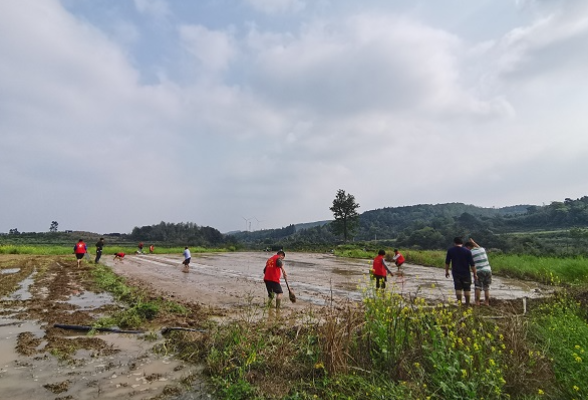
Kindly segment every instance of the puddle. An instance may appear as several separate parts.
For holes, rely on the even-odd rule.
[[[0,274],[12,274],[17,273],[22,269],[18,268],[6,268],[8,269],[4,269],[0,270]]]
[[[32,298],[32,296],[29,290],[30,286],[34,283],[34,277],[37,271],[31,273],[28,277],[22,280],[19,284],[19,288],[8,296],[6,296],[1,300],[28,300]],[[6,269],[2,271],[9,270]],[[20,269],[17,270],[20,271]]]
[[[106,305],[115,303],[114,298],[110,294],[106,293],[96,293],[88,291],[85,291],[71,296],[68,300],[62,303],[67,303],[76,306],[80,309],[85,310],[90,310],[99,308]]]
[[[188,376],[201,373],[201,367],[187,366],[181,362],[166,356],[158,356],[150,350],[156,342],[148,342],[131,335],[95,335],[107,343],[124,351],[108,356],[94,356],[88,350],[78,351],[73,358],[73,362],[64,363],[49,355],[36,355],[28,357],[16,354],[15,347],[18,334],[22,332],[31,332],[40,338],[45,332],[32,322],[24,322],[20,326],[0,327],[0,390],[3,398],[15,400],[23,399],[49,399],[71,395],[77,400],[130,398],[137,399],[151,398],[159,394],[167,387],[179,386],[181,381]],[[54,387],[63,386],[67,389],[62,392],[53,393],[48,389],[50,384]],[[195,382],[196,386],[204,384],[201,382]]]

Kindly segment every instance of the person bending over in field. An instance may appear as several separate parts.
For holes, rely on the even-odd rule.
[[[394,253],[393,260],[398,269],[398,272],[400,272],[400,267],[404,264],[405,260],[404,256],[396,249],[394,249]]]
[[[122,261],[125,256],[125,253],[123,252],[117,252],[119,253],[114,253],[114,259],[112,260],[115,260]]]

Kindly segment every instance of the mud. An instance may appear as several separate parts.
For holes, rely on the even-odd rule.
[[[85,260],[81,269],[72,257],[0,256],[0,398],[16,400],[25,399],[85,400],[94,399],[212,399],[207,391],[201,367],[183,363],[169,355],[154,352],[154,348],[165,343],[160,328],[164,326],[184,327],[198,330],[206,320],[212,317],[225,322],[233,318],[257,318],[256,312],[267,299],[262,270],[270,253],[251,253],[194,254],[189,273],[182,272],[182,255],[130,255],[120,262],[106,256],[101,259],[118,274],[127,278],[130,284],[143,288],[153,297],[177,301],[189,309],[189,316],[153,321],[154,330],[145,335],[99,333],[94,335],[55,328],[53,324],[90,325],[99,317],[122,307],[107,293],[101,293],[93,288],[89,276],[91,267]],[[311,307],[361,300],[364,292],[373,283],[369,278],[371,263],[365,260],[342,259],[329,254],[288,253],[285,262],[290,285],[296,294],[297,303],[283,302],[283,315],[294,315]],[[421,296],[432,302],[453,300],[452,280],[444,277],[444,270],[407,264],[389,280],[387,289],[408,296]],[[518,299],[536,298],[550,293],[550,289],[535,283],[495,277],[492,288],[493,304],[498,305],[502,302],[518,303]]]
[[[186,364],[168,355],[158,355],[152,349],[165,341],[160,333],[152,331],[151,335],[99,334],[93,335],[54,328],[52,324],[89,325],[107,310],[120,308],[109,294],[93,292],[87,288],[89,269],[76,267],[72,258],[0,256],[0,398],[13,400],[36,399],[84,400],[91,399],[208,399],[201,367]]]
[[[265,252],[200,254],[193,256],[189,274],[182,272],[182,255],[141,255],[126,257],[123,262],[105,260],[117,273],[132,279],[137,279],[148,285],[151,290],[162,292],[179,299],[194,301],[207,305],[221,307],[229,312],[250,303],[263,304],[267,295],[263,281],[263,269],[266,259],[271,255]],[[335,301],[360,301],[366,288],[374,283],[369,280],[370,261],[339,258],[329,254],[288,253],[284,263],[290,286],[296,294],[297,302],[284,304],[290,309],[304,309],[308,304],[323,305]],[[394,276],[388,278],[388,289],[406,296],[420,296],[432,301],[453,301],[454,295],[452,278],[445,278],[444,269],[404,264],[400,272],[393,268]],[[552,289],[534,282],[522,281],[494,276],[490,294],[498,301],[540,297],[551,293]]]

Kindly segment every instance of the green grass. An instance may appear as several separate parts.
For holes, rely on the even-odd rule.
[[[531,280],[548,284],[567,284],[576,285],[588,284],[588,258],[582,256],[566,257],[559,257],[524,255],[497,253],[488,252],[488,257],[494,274],[498,275]],[[406,250],[400,249],[401,253],[405,256],[407,263],[440,268],[444,268],[446,251],[438,251]],[[375,258],[376,252],[367,252],[360,249],[335,250],[336,255],[340,256],[367,259]],[[386,249],[387,256],[392,253],[392,249]]]
[[[117,275],[109,268],[100,264],[93,267],[91,272],[95,283],[98,287],[111,293],[115,299],[127,303],[129,307],[112,315],[102,318],[96,322],[95,327],[108,327],[117,326],[121,328],[139,328],[148,321],[152,320],[157,317],[160,313],[169,313],[184,316],[188,314],[186,308],[176,303],[159,299],[151,300],[147,299],[147,295],[134,287],[128,286],[123,278]]]
[[[580,256],[572,257],[541,257],[529,255],[497,254],[489,252],[488,256],[494,274],[502,276],[516,277],[522,279],[529,279],[548,284],[557,284],[561,283],[570,284],[588,284],[588,258]],[[417,264],[443,268],[445,263],[445,252],[439,251],[411,251],[404,252],[407,262]]]
[[[540,389],[545,392],[550,392],[558,398],[577,399],[588,399],[588,325],[586,321],[586,311],[569,297],[565,296],[552,302],[546,303],[533,313],[531,321],[532,327],[531,331],[541,345],[545,354],[551,361],[558,385],[554,388],[550,388],[546,385]]]
[[[16,245],[10,244],[0,245],[0,254],[14,254],[37,255],[73,255],[73,242],[71,246],[55,245],[26,245],[22,244]],[[103,252],[103,256],[110,255],[120,252],[127,254],[135,254],[137,247],[125,246],[105,246]],[[185,247],[156,247],[153,254],[182,254]],[[193,253],[220,252],[233,251],[230,249],[194,247],[190,247],[190,251]],[[95,254],[95,247],[92,245],[88,245],[88,251],[93,258]],[[144,253],[148,255],[148,249],[144,248]]]
[[[522,322],[521,318],[486,319],[480,309],[458,307],[440,304],[434,308],[417,298],[410,302],[391,292],[378,293],[369,288],[362,304],[340,309],[327,309],[319,314],[312,310],[288,317],[288,323],[282,319],[255,321],[243,319],[211,329],[211,333],[198,348],[211,376],[219,399],[380,399],[401,398],[407,400],[482,399],[490,400],[515,399],[524,400],[574,398],[561,396],[566,385],[580,394],[588,374],[582,369],[567,380],[567,370],[562,371],[562,378],[549,372],[549,348],[542,339],[530,335],[529,327],[545,323],[540,319]],[[574,338],[572,348],[578,354],[586,347],[588,339],[580,339],[586,332],[584,327]],[[562,325],[562,329],[581,325],[582,319]],[[186,338],[192,344],[194,338]],[[568,318],[563,315],[554,318]]]

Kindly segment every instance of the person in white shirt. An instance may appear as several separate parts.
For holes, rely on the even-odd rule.
[[[468,242],[465,243],[465,247],[470,250],[476,266],[477,278],[474,283],[475,287],[475,304],[480,306],[481,295],[481,291],[484,290],[485,300],[485,305],[490,305],[490,286],[492,282],[492,273],[491,268],[486,251],[483,247],[479,246],[471,237]]]
[[[187,245],[183,253],[184,259],[183,263],[184,267],[182,271],[186,273],[190,272],[189,271],[189,266],[191,259],[191,253],[188,247]]]

